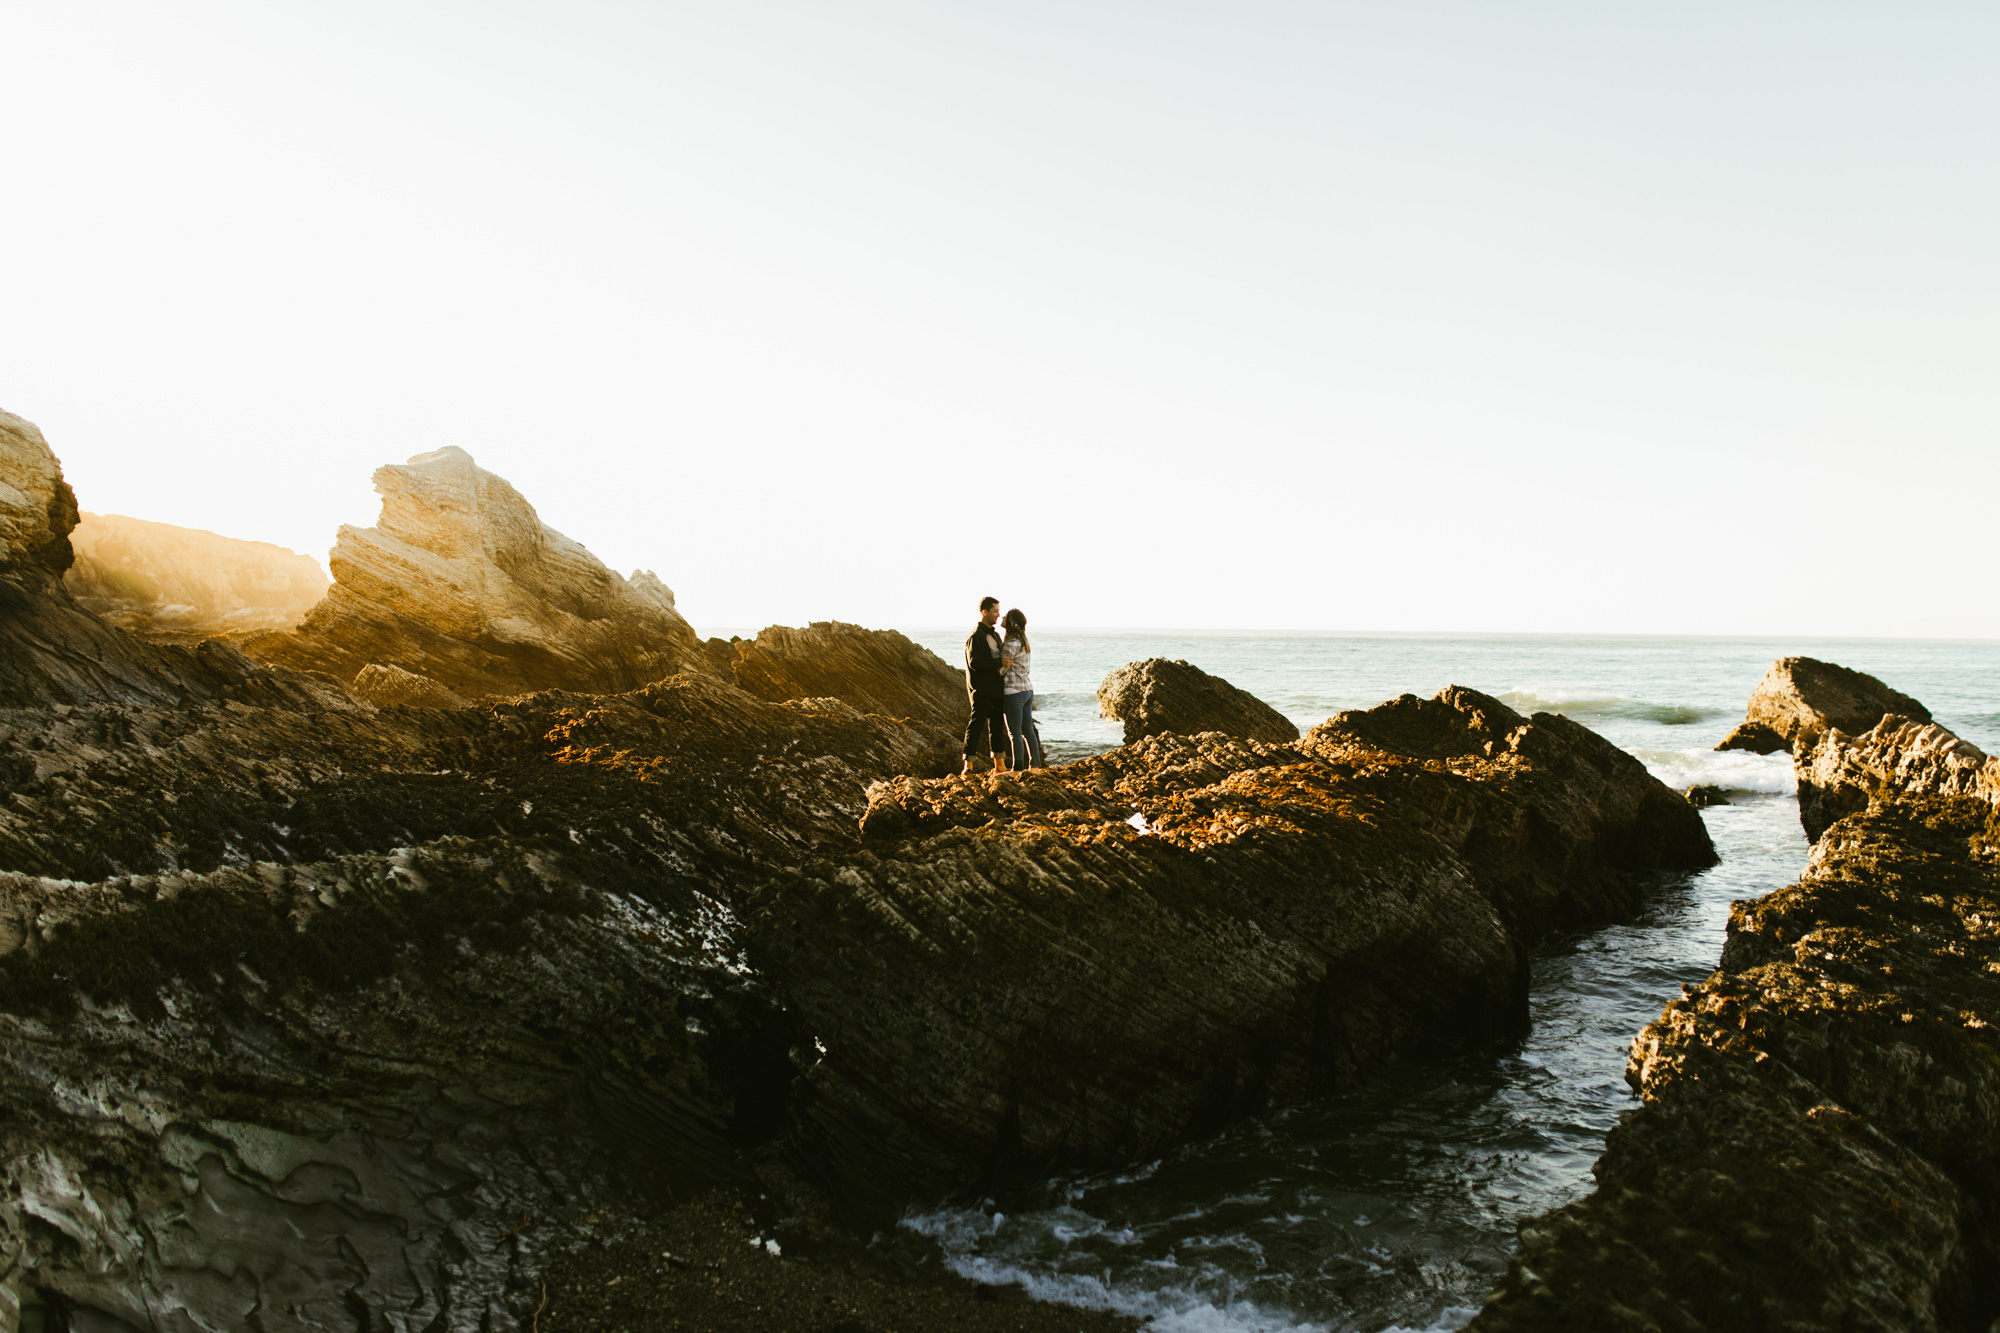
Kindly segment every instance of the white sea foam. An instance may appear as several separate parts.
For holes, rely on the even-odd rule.
[[[1784,795],[1796,793],[1796,781],[1789,754],[1758,755],[1744,751],[1716,751],[1702,747],[1682,750],[1638,749],[1631,750],[1661,782],[1680,791],[1695,785],[1710,785],[1736,791]]]

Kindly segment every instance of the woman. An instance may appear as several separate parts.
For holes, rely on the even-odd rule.
[[[1043,767],[1043,755],[1039,734],[1032,717],[1033,692],[1030,677],[1030,650],[1024,613],[1017,608],[1008,611],[1002,622],[1001,671],[1003,682],[1002,706],[1011,738],[1011,761],[1016,771],[1032,766]]]

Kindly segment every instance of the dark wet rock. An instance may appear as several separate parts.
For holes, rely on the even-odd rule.
[[[244,649],[261,660],[352,681],[370,664],[397,667],[472,699],[551,689],[622,692],[707,662],[698,638],[675,607],[672,593],[649,571],[636,571],[630,581],[605,567],[580,544],[542,523],[530,503],[507,481],[478,467],[465,451],[449,447],[378,469],[373,478],[384,505],[375,528],[342,527],[330,558],[335,584],[294,630],[248,637]]]
[[[1247,692],[1183,660],[1153,658],[1120,666],[1108,675],[1097,691],[1102,716],[1123,721],[1126,745],[1148,736],[1167,734],[1193,735],[1213,731],[1244,738],[1282,744],[1299,738],[1298,728],[1274,709]]]
[[[749,693],[772,701],[823,696],[841,699],[863,712],[906,718],[961,734],[968,714],[963,673],[898,632],[872,630],[840,622],[814,622],[804,629],[776,625],[762,630],[753,641],[732,640],[726,658],[728,677]]]
[[[1522,1252],[1472,1328],[1481,1332],[1583,1328],[1944,1330],[1987,1328],[2000,1310],[2000,1020],[2000,831],[1984,801],[1927,799],[1883,804],[1833,826],[1798,885],[1736,906],[1720,971],[1677,1001],[1635,1041],[1627,1077],[1645,1101],[1610,1136],[1591,1197],[1522,1228]]]
[[[1250,1112],[1333,1090],[1394,1055],[1517,1035],[1526,1021],[1528,948],[1544,930],[1629,912],[1650,870],[1710,864],[1714,855],[1697,813],[1616,748],[1560,716],[1520,717],[1485,695],[1457,690],[1332,720],[1292,746],[1202,734],[1152,737],[1090,760],[1023,774],[885,781],[870,789],[862,849],[814,859],[771,880],[755,895],[748,926],[771,975],[821,1052],[806,1077],[791,1142],[838,1199],[879,1200],[889,1190],[988,1189],[1156,1153]],[[1426,740],[1421,756],[1382,743],[1414,731]]]
[[[205,531],[120,516],[84,513],[70,537],[76,556],[63,581],[79,604],[115,625],[157,642],[191,643],[213,636],[290,628],[325,594],[330,581],[314,559],[269,543],[237,540]]]
[[[1684,797],[1690,805],[1699,808],[1707,808],[1717,806],[1726,806],[1730,804],[1724,788],[1711,784],[1698,784],[1689,787],[1684,793]]]
[[[7,1281],[152,1329],[146,1310],[187,1308],[199,1327],[246,1328],[250,1309],[295,1308],[301,1329],[370,1326],[526,1328],[550,1253],[581,1238],[579,1212],[619,1203],[646,1213],[681,1190],[783,1169],[774,1144],[809,1036],[761,983],[735,903],[746,881],[835,845],[853,845],[866,780],[931,762],[927,732],[825,699],[771,704],[704,677],[682,676],[621,697],[549,694],[454,711],[311,712],[226,704],[167,710],[114,706],[1,713],[0,910],[0,1162],[14,1207],[0,1211],[0,1246],[21,1265]],[[214,1254],[229,1254],[233,1278],[217,1281]]]
[[[1891,689],[1870,675],[1807,657],[1786,657],[1775,662],[1750,696],[1745,719],[1715,749],[1722,750],[1742,749],[1764,754],[1808,744],[1831,727],[1852,733],[1868,730],[1885,715],[1894,714],[1924,722],[1930,721],[1930,714],[1918,701]]]
[[[1526,1225],[1510,1274],[1470,1328],[1484,1332],[1580,1328],[1944,1330],[1989,1328],[2000,1315],[2000,911],[2000,766],[1938,725],[1890,714],[1852,735],[1829,724],[1794,751],[1803,818],[1816,845],[1797,885],[1734,906],[1718,972],[1677,999],[1634,1041],[1627,1077],[1643,1101],[1610,1135],[1591,1197]]]

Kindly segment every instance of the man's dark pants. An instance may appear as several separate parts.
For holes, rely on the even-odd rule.
[[[965,732],[963,754],[968,758],[984,754],[1007,754],[1010,746],[1004,718],[1003,692],[975,691],[971,693],[972,715]]]

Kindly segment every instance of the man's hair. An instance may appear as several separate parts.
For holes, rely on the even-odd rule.
[[[982,613],[989,609],[997,608],[999,604],[997,597],[989,596],[982,598],[979,604],[979,609]]]

